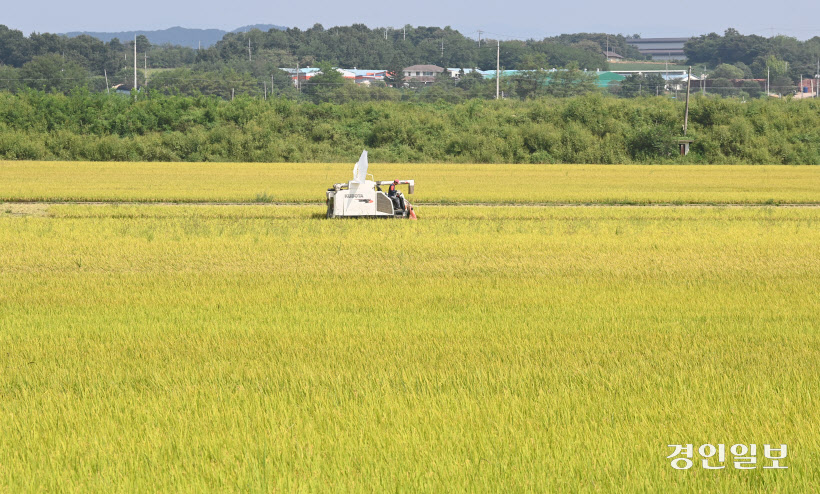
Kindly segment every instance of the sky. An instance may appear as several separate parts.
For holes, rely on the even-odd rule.
[[[759,0],[737,3],[696,0],[674,3],[643,0],[628,2],[561,0],[550,2],[531,0],[475,0],[471,1],[433,0],[398,1],[394,0],[312,0],[304,3],[296,1],[254,0],[225,1],[209,0],[190,1],[142,0],[129,10],[128,3],[97,0],[42,0],[36,3],[12,1],[3,6],[0,23],[28,34],[32,32],[58,33],[76,31],[113,32],[131,30],[156,30],[175,26],[231,30],[248,24],[274,24],[305,29],[318,22],[325,27],[363,23],[370,27],[433,26],[450,26],[475,39],[479,30],[487,32],[489,37],[501,39],[530,38],[538,39],[563,33],[600,32],[648,37],[683,37],[724,31],[731,26],[744,34],[776,35],[781,34],[804,40],[820,34],[820,28],[814,20],[820,18],[820,2],[804,2],[788,7]]]

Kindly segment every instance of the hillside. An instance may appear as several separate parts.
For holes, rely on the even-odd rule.
[[[185,28],[176,26],[167,29],[150,31],[146,30],[115,32],[69,32],[64,34],[70,37],[76,37],[84,34],[97,38],[104,42],[108,42],[113,39],[126,40],[132,39],[138,35],[145,35],[152,44],[160,45],[166,43],[193,48],[201,47],[206,49],[222,39],[229,31],[217,29],[207,29]],[[272,29],[284,30],[286,27],[269,24],[255,24],[241,27],[229,32],[247,32],[255,28],[264,31]]]

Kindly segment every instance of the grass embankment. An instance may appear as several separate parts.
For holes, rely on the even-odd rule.
[[[380,180],[396,178],[417,180],[415,202],[448,203],[521,203],[668,204],[753,204],[820,203],[820,167],[716,165],[690,166],[660,165],[481,165],[397,164],[372,163],[369,170]],[[352,164],[168,163],[32,162],[0,161],[0,201],[125,201],[150,202],[325,202],[324,190],[334,183],[348,181],[352,176]]]
[[[818,490],[820,353],[820,211],[813,208],[422,208],[423,222],[317,221],[323,207],[129,206],[53,205],[30,211],[0,213],[0,490],[113,491],[440,490],[812,492]],[[728,450],[724,470],[692,469],[678,472],[669,465],[667,444],[758,443],[758,469],[734,470]],[[788,470],[765,470],[761,444],[789,444]]]

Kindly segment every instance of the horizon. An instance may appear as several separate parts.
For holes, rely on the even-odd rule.
[[[419,0],[411,5],[392,5],[388,7],[374,0],[364,0],[343,4],[320,0],[308,10],[298,5],[275,5],[253,0],[227,7],[212,0],[173,3],[146,0],[132,13],[113,12],[109,3],[98,0],[82,0],[71,4],[47,0],[35,10],[15,2],[5,8],[2,23],[29,36],[33,33],[154,31],[172,28],[233,30],[246,25],[266,24],[307,29],[316,24],[328,27],[364,24],[371,28],[401,28],[405,26],[450,27],[471,38],[477,38],[479,30],[494,39],[541,39],[558,35],[584,32],[629,35],[638,34],[644,38],[667,37],[688,37],[711,33],[723,34],[726,29],[733,28],[744,34],[755,34],[767,37],[782,35],[804,40],[820,35],[820,29],[807,24],[805,20],[820,16],[820,3],[801,6],[799,12],[765,9],[766,3],[746,4],[744,9],[698,0],[688,3],[685,9],[642,0],[635,1],[626,8],[616,8],[599,0],[591,3],[568,3],[545,5],[526,0],[504,2],[504,9],[487,0],[476,0],[466,7],[428,0]]]
[[[803,41],[820,36],[820,32],[807,36],[802,36],[787,32],[782,32],[776,28],[769,28],[764,32],[755,32],[745,31],[734,26],[727,26],[721,29],[686,33],[678,31],[674,32],[667,31],[646,33],[629,31],[625,32],[618,32],[599,29],[592,29],[570,30],[558,32],[547,32],[539,34],[528,34],[522,31],[516,34],[505,34],[485,29],[461,29],[451,24],[415,24],[411,27],[427,27],[450,28],[457,31],[466,37],[476,39],[478,33],[482,32],[482,39],[498,39],[502,41],[521,40],[538,40],[567,34],[590,33],[603,33],[613,35],[619,35],[629,38],[636,34],[641,38],[664,38],[693,37],[715,33],[722,36],[729,29],[734,29],[743,35],[757,35],[767,38],[782,36],[793,38]],[[120,29],[92,28],[78,28],[51,30],[27,30],[0,22],[9,29],[21,31],[26,37],[36,34],[54,34],[63,35],[81,33],[98,33],[151,32],[164,31],[176,28],[205,31],[210,30],[217,30],[229,33],[246,26],[263,25],[273,25],[287,29],[296,28],[305,31],[320,23],[325,30],[335,27],[347,27],[357,23],[326,25],[318,22],[309,25],[289,26],[272,22],[262,22],[246,23],[228,27],[220,26],[189,26],[177,24],[165,26],[137,27],[139,28],[128,27]],[[386,28],[400,31],[404,26],[386,26],[365,24],[369,29],[373,30]],[[797,30],[805,32],[809,30]]]

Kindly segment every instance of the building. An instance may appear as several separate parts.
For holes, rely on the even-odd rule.
[[[305,67],[300,69],[292,68],[279,68],[288,73],[293,81],[294,85],[299,86],[300,84],[310,80],[314,76],[320,73],[320,68]]]
[[[665,90],[686,90],[687,71],[679,69],[661,70],[654,70],[613,70],[609,73],[623,77],[622,79],[632,75],[646,76],[653,75],[658,75],[666,81]],[[700,78],[693,75],[691,78],[692,82],[692,88],[699,87],[699,82]],[[601,80],[601,75],[598,79]],[[599,82],[599,85],[604,85]]]
[[[386,80],[387,75],[387,71],[382,69],[371,69],[367,70],[363,69],[354,69],[351,71],[355,76],[355,82],[360,84],[369,85],[373,82]]]
[[[462,71],[465,75],[474,72],[482,74],[482,71],[474,68],[446,68],[446,70],[452,78],[457,79],[461,77]]]
[[[355,81],[356,79],[356,75],[354,70],[345,69],[339,68],[335,68],[335,70],[341,74],[345,80],[352,81],[356,82]]]
[[[533,72],[530,70],[511,70],[501,70],[500,75],[502,78],[507,77],[512,77],[517,76],[520,74],[524,74],[528,72]],[[496,70],[484,70],[482,71],[477,71],[486,79],[496,79]]]
[[[404,77],[404,82],[418,82],[428,84],[435,82],[436,76],[446,71],[445,68],[433,65],[413,65],[403,69]]]
[[[810,98],[817,97],[818,93],[818,86],[820,86],[820,77],[813,78],[803,78],[800,83],[796,97],[800,99],[805,98]]]
[[[610,71],[625,77],[635,74],[640,75],[646,75],[657,74],[667,80],[683,78],[687,78],[687,70],[677,69],[663,70],[665,69],[637,70],[620,70],[614,69]],[[694,75],[693,80],[697,78]]]
[[[616,62],[622,60],[624,57],[614,52],[610,51],[604,51],[602,52],[606,58],[607,62]]]
[[[626,40],[628,44],[637,48],[641,54],[651,56],[652,60],[685,60],[684,50],[683,52],[684,45],[690,38],[630,38]]]

